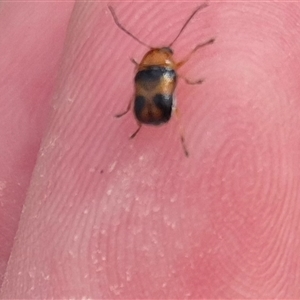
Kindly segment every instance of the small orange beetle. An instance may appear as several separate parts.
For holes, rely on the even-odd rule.
[[[173,58],[173,51],[171,48],[175,42],[179,37],[187,25],[197,12],[209,5],[205,3],[196,8],[184,24],[179,32],[172,42],[167,46],[158,48],[154,48],[141,41],[121,25],[112,7],[108,6],[115,23],[119,28],[138,42],[150,49],[144,56],[141,62],[137,63],[135,60],[131,59],[136,66],[135,85],[134,114],[138,124],[138,128],[129,138],[134,138],[141,128],[142,124],[159,125],[169,121],[173,111],[177,112],[174,96],[174,92],[176,87],[178,74],[177,73],[178,68],[185,64],[194,52],[205,46],[213,43],[215,39],[213,38],[203,43],[198,45],[190,52],[186,58],[179,62],[175,62]],[[181,140],[186,157],[189,155],[185,144],[184,136],[181,131]],[[118,118],[126,114],[130,110],[132,103],[131,99],[129,104],[124,112],[116,115]],[[191,81],[182,77],[188,84],[201,84],[204,80]]]

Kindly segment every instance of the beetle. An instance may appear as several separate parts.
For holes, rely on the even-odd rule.
[[[136,65],[136,73],[134,78],[135,86],[135,94],[134,101],[131,99],[125,111],[114,116],[118,118],[124,116],[131,108],[133,101],[134,105],[133,111],[138,124],[138,128],[129,138],[134,138],[140,130],[143,124],[152,125],[160,125],[168,122],[174,112],[178,115],[178,110],[176,106],[174,95],[178,77],[182,77],[187,84],[201,84],[203,79],[191,81],[179,75],[176,71],[188,61],[191,56],[199,49],[214,42],[216,38],[212,38],[205,42],[198,45],[182,60],[178,62],[174,61],[172,47],[193,17],[201,10],[209,5],[205,3],[197,7],[189,17],[181,28],[179,32],[173,40],[168,46],[154,48],[148,45],[139,39],[130,32],[120,23],[114,10],[111,6],[108,6],[116,25],[124,32],[142,45],[150,49],[144,56],[139,64],[133,59],[130,60]],[[185,142],[184,136],[181,129],[180,136],[185,155],[188,157],[189,154]]]

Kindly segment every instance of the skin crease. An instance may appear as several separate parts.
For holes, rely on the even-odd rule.
[[[190,79],[202,77],[206,80],[202,85],[191,86],[179,81],[177,95],[181,123],[191,157],[185,158],[179,139],[179,126],[175,119],[163,127],[143,127],[134,140],[127,139],[137,126],[131,113],[117,120],[112,116],[125,109],[132,94],[133,65],[128,58],[140,59],[147,50],[118,29],[104,3],[77,3],[71,12],[72,4],[65,4],[55,28],[46,18],[49,7],[38,6],[35,11],[46,15],[32,24],[28,23],[28,39],[0,64],[11,63],[2,71],[1,114],[6,118],[1,127],[1,176],[0,180],[1,240],[5,246],[1,253],[3,281],[0,298],[178,298],[295,298],[300,298],[299,220],[300,140],[299,92],[300,50],[299,28],[300,6],[292,3],[213,3],[197,15],[174,46],[175,59],[179,60],[199,43],[216,36],[216,43],[198,51],[179,72]],[[112,3],[120,22],[145,42],[155,46],[163,46],[172,40],[196,4],[149,3]],[[13,49],[24,33],[24,27],[20,26],[20,32],[13,35],[6,29],[6,44]],[[11,17],[26,6],[7,3],[0,8]],[[21,55],[29,56],[27,64],[13,64]],[[41,48],[32,46],[37,35],[44,39]],[[32,85],[25,85],[23,70],[32,69],[26,76]],[[15,92],[27,87],[25,95]],[[2,12],[0,22],[6,16]]]
[[[0,282],[2,282],[8,260],[18,225],[21,212],[32,175],[44,130],[47,125],[51,99],[53,95],[55,83],[67,28],[67,23],[70,17],[73,4],[29,3],[4,3],[0,4],[0,68],[1,72],[0,89],[0,140],[0,246]]]

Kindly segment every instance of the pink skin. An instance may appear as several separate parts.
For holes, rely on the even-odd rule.
[[[199,43],[216,36],[216,43],[200,50],[178,72],[191,79],[206,78],[202,85],[190,86],[182,81],[178,84],[177,99],[190,157],[185,159],[179,138],[179,126],[175,119],[163,127],[143,127],[134,140],[127,139],[136,128],[132,113],[116,120],[113,115],[124,110],[133,92],[132,80],[134,67],[129,58],[139,61],[147,49],[130,38],[115,25],[105,3],[97,2],[88,4],[78,2],[73,9],[73,3],[31,4],[2,3],[0,14],[1,109],[0,229],[1,272],[4,276],[0,298],[211,298],[300,298],[300,189],[300,97],[300,45],[299,30],[300,6],[292,3],[213,3],[197,15],[174,46],[175,59],[179,60]],[[164,46],[170,42],[196,4],[148,4],[112,3],[122,24],[144,41],[154,46]]]

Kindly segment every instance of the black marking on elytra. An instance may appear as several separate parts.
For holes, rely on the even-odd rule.
[[[166,67],[155,66],[151,66],[138,72],[135,77],[135,83],[137,84],[145,90],[148,91],[154,90],[160,82],[164,77],[168,77],[170,81],[173,80],[177,81],[176,80],[176,75],[175,71],[171,69]]]

